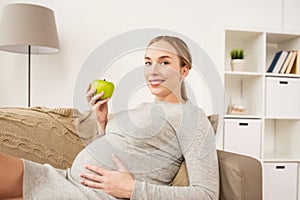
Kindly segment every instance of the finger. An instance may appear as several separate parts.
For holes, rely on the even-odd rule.
[[[91,88],[91,83],[90,82],[86,91],[87,94],[90,90]]]
[[[94,104],[93,108],[94,106],[94,110],[100,110],[100,108],[101,106],[109,101],[109,98],[107,98],[103,100],[99,100],[96,104]]]
[[[128,169],[127,168],[116,154],[113,153],[112,155],[112,159],[117,166],[119,171],[126,172],[128,172]]]
[[[104,92],[100,92],[100,93],[96,95],[92,94],[95,96],[91,97],[91,98],[90,102],[93,107],[95,105],[97,101],[99,101],[102,96],[103,96]]]
[[[102,181],[102,176],[99,174],[84,173],[81,173],[80,176],[81,178],[88,179],[88,180],[100,183],[104,181]]]
[[[108,170],[103,169],[103,168],[92,165],[86,165],[85,168],[100,175],[105,175],[107,171]]]
[[[104,95],[104,91],[101,91],[101,92],[94,96],[93,98],[97,100],[103,96]]]
[[[88,101],[91,101],[92,98],[96,92],[96,89],[91,89],[86,93],[86,97]]]
[[[88,180],[84,179],[80,181],[81,183],[82,184],[88,187],[98,189],[102,189],[103,187],[103,185],[101,183],[95,182]]]

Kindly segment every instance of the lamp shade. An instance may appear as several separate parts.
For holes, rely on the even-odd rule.
[[[40,54],[57,53],[59,50],[59,44],[55,21],[54,15],[53,11],[45,7],[29,4],[9,4],[3,7],[0,25],[0,50],[18,53],[28,53],[28,46],[31,45],[31,54]]]

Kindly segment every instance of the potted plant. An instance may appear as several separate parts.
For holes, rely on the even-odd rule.
[[[230,54],[231,58],[231,62],[230,62],[232,70],[235,71],[243,71],[246,63],[244,57],[245,57],[244,50],[242,49],[235,49],[231,50]]]

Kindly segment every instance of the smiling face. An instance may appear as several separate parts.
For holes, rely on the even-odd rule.
[[[162,40],[149,45],[147,49],[145,55],[145,68],[144,73],[147,83],[149,89],[152,94],[156,96],[156,99],[171,102],[178,102],[182,101],[181,95],[180,91],[182,82],[187,75],[189,71],[188,67],[182,65],[176,50],[171,44],[166,41]]]

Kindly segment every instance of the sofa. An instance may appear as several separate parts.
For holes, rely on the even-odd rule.
[[[87,145],[97,137],[97,126],[93,112],[87,110],[82,112],[73,108],[57,108],[37,107],[25,108],[8,107],[4,108],[0,108],[0,152],[41,163],[47,163],[52,165],[57,168],[64,169],[70,167],[77,154]],[[262,200],[262,172],[261,163],[254,158],[243,155],[218,150],[218,155],[220,178],[220,200]],[[183,163],[171,184],[175,186],[184,186],[188,185],[188,177],[186,171],[185,164]],[[217,121],[215,116],[208,116],[214,130],[217,126]]]

